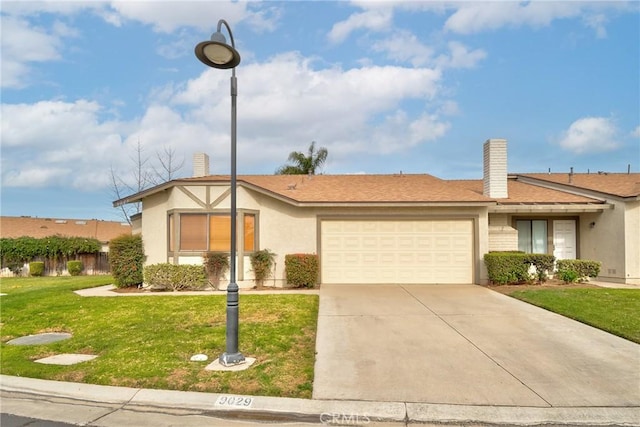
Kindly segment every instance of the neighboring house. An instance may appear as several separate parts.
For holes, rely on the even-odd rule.
[[[484,176],[482,180],[443,180],[427,174],[361,175],[250,175],[238,177],[238,283],[242,286],[253,286],[248,255],[254,250],[267,248],[277,254],[273,283],[281,286],[284,281],[284,256],[293,253],[318,253],[320,259],[322,283],[487,283],[487,274],[482,258],[487,252],[497,250],[520,250],[537,253],[551,253],[562,259],[582,258],[600,261],[602,265],[600,280],[640,285],[640,174],[507,174],[506,140],[492,139],[484,144]],[[133,231],[142,234],[148,263],[201,263],[205,251],[229,251],[230,189],[229,176],[208,176],[208,157],[204,159],[194,162],[194,177],[174,180],[113,202],[115,206],[142,201],[142,214],[134,219]]]
[[[14,238],[25,237],[42,238],[56,235],[64,237],[81,237],[97,239],[101,244],[101,255],[96,257],[84,259],[85,271],[89,274],[96,272],[108,271],[108,266],[105,262],[109,243],[112,239],[123,234],[131,234],[131,226],[126,223],[98,220],[42,218],[26,216],[17,217],[4,216],[0,218],[0,238]]]

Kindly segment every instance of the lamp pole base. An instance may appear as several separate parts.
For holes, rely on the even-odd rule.
[[[219,358],[219,363],[225,366],[232,366],[241,364],[245,363],[246,359],[240,352],[236,353],[228,353],[224,352]]]

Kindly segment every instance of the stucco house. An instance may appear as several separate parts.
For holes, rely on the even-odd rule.
[[[482,256],[491,250],[510,250],[552,254],[561,259],[583,258],[600,261],[602,265],[600,280],[640,285],[640,174],[593,173],[507,174],[507,140],[491,139],[484,143],[484,175],[482,180],[445,180],[425,174],[361,175],[256,175],[238,176],[238,282],[241,287],[254,286],[248,255],[254,250],[267,248],[277,254],[273,285],[282,286],[284,282],[284,256],[295,253],[318,253],[321,267],[320,283],[422,283],[433,284],[456,283],[487,283],[487,275]],[[116,201],[114,206],[142,201],[142,214],[134,218],[133,232],[142,234],[148,263],[201,263],[204,251],[229,251],[230,203],[230,180],[228,176],[209,175],[207,155],[199,154],[194,161],[194,177],[174,180]]]

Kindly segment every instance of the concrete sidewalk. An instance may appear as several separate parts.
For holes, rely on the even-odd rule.
[[[543,424],[578,426],[595,425],[617,425],[640,426],[640,407],[615,408],[595,407],[553,408],[502,406],[463,405],[337,400],[313,400],[249,396],[233,396],[220,394],[141,389],[60,382],[5,376],[0,376],[0,389],[2,400],[2,412],[18,415],[88,426],[112,427],[131,426],[238,426],[266,424],[271,426],[340,425],[396,426],[417,423],[429,425],[446,424],[460,425],[465,424],[538,425]],[[237,405],[225,404],[234,397],[243,404]]]

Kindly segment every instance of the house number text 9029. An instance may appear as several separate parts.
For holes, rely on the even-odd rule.
[[[238,407],[245,408],[250,408],[253,403],[253,397],[237,396],[227,396],[223,395],[218,397],[215,403],[216,406]]]

